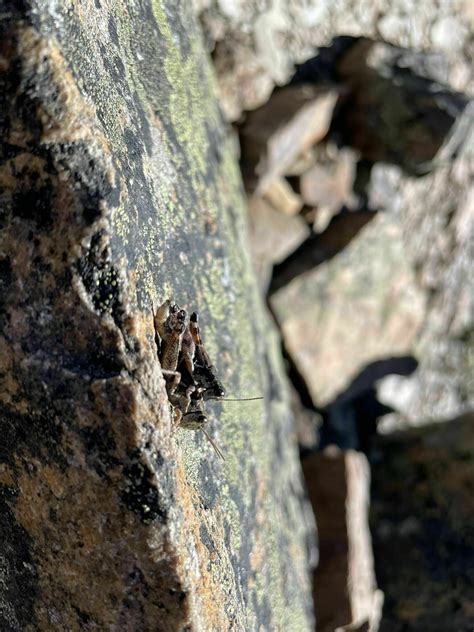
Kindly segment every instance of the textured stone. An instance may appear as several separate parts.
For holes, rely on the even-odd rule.
[[[325,406],[346,389],[368,363],[383,358],[411,353],[425,313],[425,298],[417,286],[404,249],[401,228],[398,222],[388,215],[379,213],[352,241],[345,249],[333,258],[295,279],[272,296],[272,304],[281,326],[286,346],[309,387],[314,403],[318,406]]]
[[[399,423],[422,424],[434,419],[441,420],[459,415],[473,408],[474,342],[472,332],[474,328],[474,188],[468,177],[474,168],[474,110],[471,104],[465,111],[435,159],[436,169],[423,177],[415,178],[405,175],[399,168],[380,165],[373,168],[369,198],[372,205],[384,209],[398,219],[402,228],[404,247],[411,266],[417,273],[417,280],[426,295],[430,296],[426,317],[413,351],[419,361],[419,369],[403,387],[390,394],[386,387],[384,401],[400,411]]]
[[[474,536],[472,526],[472,518],[474,511],[474,419],[472,415],[441,424],[433,424],[422,429],[413,429],[378,440],[379,460],[372,466],[372,491],[371,524],[378,584],[386,595],[380,629],[392,632],[427,630],[431,632],[444,632],[448,630],[470,630],[474,616],[473,603],[473,578]]]
[[[279,264],[275,265],[269,292],[274,293],[299,276],[311,270],[334,257],[344,249],[351,241],[374,217],[377,213],[364,209],[352,212],[343,209],[331,218],[327,227],[323,232],[319,233],[313,231],[303,243]],[[311,210],[308,220],[314,222],[313,214],[314,210]]]
[[[466,39],[468,35],[468,29],[464,26],[460,20],[453,16],[446,16],[435,21],[432,27],[431,38],[434,45],[437,49],[451,51],[459,51],[464,47]]]
[[[313,150],[310,150],[298,155],[293,163],[287,168],[286,173],[287,176],[299,176],[309,169],[313,165],[315,161],[313,153]]]
[[[264,198],[275,208],[286,215],[293,216],[299,213],[303,205],[301,198],[294,192],[287,180],[283,177],[277,177],[272,180],[268,187],[265,188]]]
[[[324,138],[328,132],[334,107],[337,100],[337,91],[306,85],[301,85],[296,87],[289,86],[275,93],[267,103],[247,116],[245,123],[240,130],[240,138],[242,155],[241,162],[247,190],[251,191],[255,189],[263,195],[274,179],[284,176],[300,155]]]
[[[341,451],[333,445],[320,453],[308,456],[302,462],[309,495],[317,519],[320,553],[319,565],[314,574],[314,596],[319,632],[332,632],[336,630],[369,630],[376,632],[380,618],[383,596],[377,588],[374,570],[368,519],[370,479],[369,466],[365,455],[352,451]]]
[[[0,124],[2,132],[0,179],[0,531],[1,535],[0,630],[192,630],[313,629],[308,554],[313,526],[305,505],[287,386],[283,374],[278,340],[266,319],[257,296],[245,242],[245,212],[234,146],[224,128],[212,88],[213,80],[188,3],[99,2],[69,5],[39,1],[2,5],[0,12]],[[151,305],[170,296],[200,312],[205,344],[231,397],[264,395],[264,402],[209,404],[210,431],[225,452],[226,462],[220,463],[201,434],[174,428],[155,347]]]
[[[273,265],[283,259],[298,246],[308,236],[309,228],[301,217],[288,216],[275,209],[265,200],[255,195],[249,199],[249,211],[250,243],[254,267],[262,289],[266,291],[270,282]]]
[[[472,80],[472,38],[465,37],[468,23],[472,24],[472,2],[468,0],[425,0],[421,3],[414,0],[338,0],[338,2],[294,0],[289,2],[285,0],[238,0],[224,5],[233,7],[232,11],[224,10],[219,0],[210,0],[203,5],[203,0],[193,0],[215,61],[221,103],[226,117],[236,121],[243,111],[256,108],[266,101],[275,85],[284,85],[293,75],[295,65],[306,61],[341,36],[366,37],[422,52],[447,53],[449,82],[454,89],[472,93],[474,84]],[[446,33],[446,24],[458,23],[459,28],[448,37]]]
[[[355,208],[357,201],[353,189],[356,172],[356,153],[348,149],[338,150],[334,148],[323,159],[319,151],[314,165],[303,174],[300,179],[301,196],[307,205],[317,207],[313,227],[318,233],[326,229],[331,218],[344,206],[348,208]]]

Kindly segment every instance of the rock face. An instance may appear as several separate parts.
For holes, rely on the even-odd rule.
[[[312,547],[313,525],[305,504],[289,402],[277,341],[258,301],[245,243],[244,209],[238,167],[212,92],[212,78],[188,3],[92,3],[84,10],[39,1],[2,6],[0,47],[2,139],[0,177],[0,425],[0,510],[1,532],[0,629],[5,630],[245,630],[262,629],[308,630],[313,628],[308,547]],[[227,456],[222,465],[199,433],[174,429],[155,347],[151,306],[169,297],[200,311],[205,344],[231,397],[265,396],[264,402],[222,403],[208,406],[210,430]]]

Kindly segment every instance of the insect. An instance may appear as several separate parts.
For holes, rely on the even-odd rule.
[[[183,428],[193,430],[201,430],[220,458],[225,458],[204,427],[209,423],[204,408],[204,401],[212,399],[227,401],[244,401],[262,399],[261,397],[240,399],[225,399],[225,389],[216,374],[216,370],[203,344],[198,319],[198,315],[195,311],[188,317],[186,310],[167,299],[154,313],[155,340],[170,403],[174,407],[176,423]]]
[[[224,459],[223,454],[211,438],[205,428],[209,420],[204,411],[204,400],[211,397],[218,398],[224,396],[225,390],[216,375],[215,370],[203,345],[199,327],[197,314],[194,312],[189,319],[186,311],[167,299],[154,314],[155,339],[166,385],[169,400],[175,410],[175,419],[180,427],[193,430],[201,430],[220,458]]]

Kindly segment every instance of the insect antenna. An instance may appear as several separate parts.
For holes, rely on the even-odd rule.
[[[204,428],[202,426],[201,429],[204,434],[211,445],[214,449],[217,455],[224,461],[225,461],[225,457],[221,451]]]
[[[249,401],[253,401],[262,400],[265,398],[261,396],[260,397],[242,398],[209,398],[212,399],[216,399],[219,401],[229,401],[234,402]]]

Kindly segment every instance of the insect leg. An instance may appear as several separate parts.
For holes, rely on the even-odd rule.
[[[168,370],[166,369],[162,369],[162,373],[166,380],[166,385],[168,396],[173,395],[180,382],[181,378],[181,374],[177,371]]]

